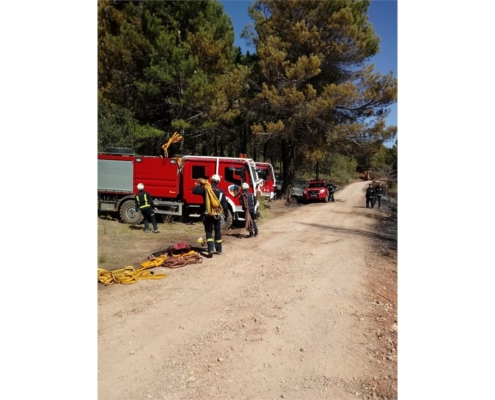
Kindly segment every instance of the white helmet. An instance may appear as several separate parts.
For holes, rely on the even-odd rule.
[[[140,183],[137,185],[137,189],[139,190],[143,190],[144,188],[144,184]]]
[[[211,178],[212,182],[220,182],[221,179],[219,175],[217,174],[213,174]]]
[[[245,182],[243,183],[242,184],[242,189],[247,190],[249,189],[249,185]]]

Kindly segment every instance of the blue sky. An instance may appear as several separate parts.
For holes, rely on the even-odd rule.
[[[375,69],[384,74],[392,71],[395,78],[397,78],[398,63],[397,54],[398,43],[397,39],[398,35],[398,30],[397,23],[398,19],[397,0],[372,0],[369,10],[369,19],[373,26],[377,35],[381,38],[380,47],[380,52],[369,61],[375,65]],[[245,40],[240,38],[240,34],[245,26],[252,21],[248,13],[248,8],[252,1],[244,0],[225,0],[220,2],[222,3],[225,11],[230,17],[234,26],[235,36],[235,46],[240,46],[244,54],[249,50],[252,54],[256,49],[246,46]],[[397,102],[390,107],[391,111],[387,119],[387,124],[398,126],[397,121]]]

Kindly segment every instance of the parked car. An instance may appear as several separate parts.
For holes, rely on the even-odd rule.
[[[325,180],[310,180],[304,188],[302,193],[303,197],[303,201],[307,202],[310,201],[320,201],[329,202],[329,194],[327,186]]]

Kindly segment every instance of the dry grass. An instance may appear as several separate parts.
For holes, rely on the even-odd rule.
[[[158,222],[160,233],[143,233],[143,224],[137,225],[130,225],[122,223],[108,217],[100,216],[98,220],[98,267],[108,270],[114,270],[129,266],[139,268],[141,263],[147,260],[148,256],[155,252],[161,251],[179,242],[184,241],[197,250],[202,248],[197,242],[198,237],[204,237],[204,227],[199,219],[183,220],[166,216],[162,222]],[[257,222],[259,226],[269,220],[273,219],[282,214],[288,212],[292,208],[286,207],[283,200],[270,201],[263,199],[260,204],[260,211],[261,215]],[[244,221],[237,221],[232,228],[237,229],[243,229]]]
[[[193,247],[198,245],[197,240],[200,236],[204,236],[204,228],[202,222],[187,223],[172,221],[157,224],[161,232],[157,234],[143,232],[143,225],[128,225],[114,220],[98,217],[98,267],[109,270],[113,270],[129,266],[139,267],[142,262],[146,261],[148,256],[152,253],[166,249],[170,246],[181,241],[185,241]]]

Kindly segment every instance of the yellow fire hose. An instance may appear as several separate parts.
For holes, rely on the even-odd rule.
[[[127,267],[113,271],[109,271],[104,269],[98,268],[98,281],[106,285],[115,283],[124,284],[135,284],[138,280],[149,279],[161,279],[167,276],[164,274],[153,274],[153,272],[149,271],[145,268],[141,268],[137,270],[131,266],[127,266]]]
[[[168,149],[171,144],[179,142],[183,140],[183,137],[179,134],[176,131],[166,143],[162,145],[162,148],[164,152],[165,158],[169,157],[168,156]]]
[[[203,185],[206,191],[205,201],[205,205],[208,215],[217,217],[218,219],[223,213],[223,208],[220,203],[213,190],[208,180],[204,179],[198,179],[198,182]]]
[[[137,270],[131,266],[116,270],[110,271],[104,269],[98,268],[98,281],[106,285],[115,283],[124,284],[133,284],[142,279],[161,279],[166,277],[166,274],[155,274],[148,270],[152,268],[163,266],[170,268],[178,268],[189,264],[202,263],[202,259],[196,251],[192,250],[186,253],[171,255],[163,254],[153,258],[151,260],[141,263],[141,267]]]

